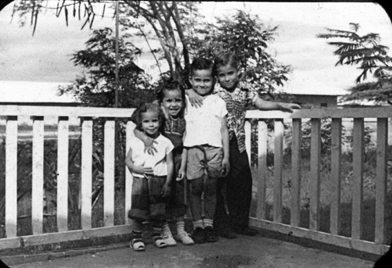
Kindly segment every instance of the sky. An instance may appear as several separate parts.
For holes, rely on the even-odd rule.
[[[209,22],[213,23],[216,16],[230,15],[237,9],[242,9],[258,16],[266,26],[279,26],[274,42],[270,43],[269,52],[282,64],[291,66],[290,80],[279,91],[291,93],[314,94],[346,94],[348,88],[355,85],[355,79],[361,72],[354,66],[340,66],[334,67],[339,58],[333,54],[334,47],[327,45],[327,41],[316,37],[317,34],[326,33],[326,28],[341,29],[349,30],[349,23],[353,22],[361,25],[360,34],[375,32],[380,34],[382,44],[392,48],[392,23],[383,7],[376,3],[368,2],[247,2],[238,1],[221,2],[208,1],[202,3],[199,10]],[[27,81],[49,85],[53,87],[58,84],[71,83],[82,71],[79,67],[75,67],[70,60],[72,53],[85,48],[85,43],[93,30],[105,27],[115,27],[111,9],[106,11],[106,18],[96,18],[92,30],[87,27],[81,30],[83,22],[73,18],[69,18],[69,27],[66,26],[64,16],[56,17],[53,10],[44,11],[39,17],[36,32],[32,37],[32,27],[28,20],[24,27],[20,27],[17,16],[11,19],[13,2],[0,11],[0,79],[3,90],[11,90],[11,86],[6,87],[7,81]],[[151,68],[152,61],[145,43],[140,41],[136,45],[141,47],[145,52],[142,57],[137,60],[137,64],[148,72],[156,73],[156,69]],[[58,0],[49,2],[55,4]]]

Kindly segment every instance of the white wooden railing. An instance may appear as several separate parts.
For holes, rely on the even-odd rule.
[[[128,223],[127,215],[131,202],[131,192],[132,178],[130,173],[126,171],[125,193],[124,204],[125,208],[124,219],[125,225],[114,226],[114,217],[115,203],[114,197],[115,167],[114,158],[115,141],[114,137],[115,129],[115,118],[129,118],[135,109],[117,109],[95,108],[13,106],[12,106],[0,106],[0,116],[4,117],[6,130],[5,141],[5,216],[0,221],[4,225],[6,237],[0,239],[0,249],[15,248],[68,241],[125,234],[130,233],[131,229]],[[32,139],[33,147],[32,168],[31,213],[32,235],[20,237],[17,234],[18,207],[17,196],[17,173],[18,117],[27,117],[31,117],[32,123]],[[53,117],[57,118],[58,129],[57,178],[57,223],[58,233],[43,233],[44,172],[43,163],[44,122],[48,116],[53,122]],[[75,121],[75,117],[81,120],[81,177],[80,190],[81,230],[68,230],[68,157],[69,135],[69,121]],[[92,170],[93,135],[93,118],[106,118],[104,129],[104,203],[103,207],[104,213],[104,227],[98,228],[92,228]],[[127,137],[131,137],[134,125],[130,120],[127,124]]]
[[[387,244],[391,241],[386,241],[386,229],[392,226],[386,226],[386,197],[388,174],[387,166],[388,132],[388,122],[392,114],[392,108],[375,108],[368,108],[322,109],[300,110],[291,114],[278,111],[248,111],[247,119],[258,119],[258,136],[257,140],[258,154],[258,162],[254,171],[257,175],[257,192],[256,196],[257,210],[256,215],[251,218],[251,225],[297,237],[306,238],[317,241],[347,248],[377,254],[382,254],[389,248]],[[375,229],[374,241],[366,241],[362,239],[363,218],[364,140],[364,123],[366,118],[373,118],[377,119],[376,158],[376,175],[373,179],[375,183]],[[341,223],[342,157],[342,120],[353,119],[353,168],[351,224],[351,236],[339,236]],[[320,232],[320,208],[321,156],[320,152],[321,144],[321,122],[322,118],[330,118],[332,122],[331,134],[332,138],[330,171],[331,175],[332,185],[329,190],[331,195],[329,232]],[[300,227],[301,202],[301,181],[302,177],[300,148],[301,150],[302,123],[306,120],[310,120],[311,128],[311,142],[309,187],[309,224],[308,228]],[[290,223],[282,224],[283,174],[284,122],[292,125],[292,149],[290,179],[291,196],[290,205]],[[268,140],[266,119],[275,119],[272,139],[274,150],[273,183],[273,212],[272,219],[267,220],[266,213],[267,200],[266,196],[268,171],[267,164],[267,146]],[[247,141],[247,151],[251,151],[251,125],[248,121],[246,125]]]
[[[392,114],[392,108],[352,108],[348,109],[317,109],[296,111],[292,114],[276,111],[264,112],[248,110],[247,119],[257,119],[257,164],[254,168],[257,190],[256,197],[257,211],[250,221],[253,226],[370,253],[383,254],[388,248],[386,238],[385,211],[388,173],[387,168],[388,120]],[[0,106],[0,115],[5,121],[5,166],[5,212],[0,222],[5,230],[5,237],[0,237],[0,250],[5,249],[116,235],[129,234],[131,230],[127,215],[131,202],[132,176],[126,171],[124,206],[124,224],[118,225],[114,224],[115,198],[115,156],[115,118],[129,118],[134,109],[13,106]],[[32,121],[33,164],[32,169],[32,208],[31,213],[32,235],[18,236],[17,228],[18,214],[17,189],[17,166],[18,120],[27,115]],[[364,122],[365,118],[377,118],[377,175],[375,179],[376,192],[375,219],[375,241],[361,240],[362,231],[363,181]],[[43,233],[43,202],[44,190],[43,145],[45,136],[44,129],[45,121],[48,116],[57,118],[58,131],[57,176],[57,232]],[[353,150],[353,187],[351,233],[349,237],[340,235],[341,157],[342,145],[341,138],[342,122],[344,118],[354,119],[353,134],[354,143]],[[68,185],[69,173],[68,169],[69,123],[74,118],[81,119],[81,173],[80,196],[81,230],[68,230]],[[103,227],[92,228],[92,184],[93,118],[106,118],[104,129],[104,197],[103,205],[104,221]],[[320,185],[321,177],[320,167],[321,159],[320,150],[321,146],[320,127],[322,118],[332,118],[331,175],[334,184],[329,193],[333,196],[330,206],[330,232],[320,232]],[[304,120],[311,119],[311,145],[309,195],[309,227],[300,227],[301,201],[301,126]],[[289,122],[292,126],[291,190],[290,223],[283,223],[282,219],[284,182],[283,177],[284,122]],[[266,120],[274,118],[273,144],[274,150],[273,185],[272,189],[268,189],[267,147],[269,141]],[[272,220],[267,218],[266,207],[268,205],[267,190],[273,193],[272,203],[273,211]],[[249,120],[246,125],[247,151],[251,152],[251,126]],[[133,123],[128,122],[126,129],[127,140],[132,135]]]

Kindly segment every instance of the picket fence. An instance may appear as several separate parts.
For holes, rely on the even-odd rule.
[[[249,153],[255,146],[251,145],[251,122],[256,121],[258,133],[256,140],[257,160],[253,166],[257,188],[256,195],[256,214],[250,217],[250,224],[256,227],[352,249],[381,255],[389,248],[386,239],[386,206],[388,171],[388,123],[392,113],[392,108],[377,107],[373,108],[317,109],[304,109],[290,113],[278,111],[247,111],[246,144]],[[5,146],[5,169],[0,180],[5,182],[5,196],[0,197],[5,203],[3,213],[0,209],[0,228],[4,229],[5,236],[0,238],[0,250],[108,236],[130,234],[131,228],[127,215],[131,202],[132,177],[128,170],[125,175],[124,224],[116,225],[114,220],[115,204],[115,119],[129,119],[134,109],[112,108],[19,106],[5,105],[0,107],[0,115],[4,123],[6,132],[2,133],[0,146]],[[17,155],[18,151],[18,126],[21,117],[31,118],[32,130],[32,161],[31,216],[32,234],[20,236],[17,231],[18,213]],[[375,219],[374,241],[366,241],[362,239],[363,222],[363,205],[364,127],[366,118],[373,118],[377,120],[376,153],[377,161],[375,183]],[[43,212],[44,186],[44,152],[43,147],[45,136],[44,128],[47,117],[56,118],[57,130],[57,197],[56,204],[57,232],[44,233],[43,228],[44,216]],[[351,236],[342,236],[339,232],[341,220],[341,185],[342,123],[344,119],[353,119],[353,180]],[[71,118],[80,120],[81,139],[80,196],[81,230],[69,230],[68,195],[69,187],[68,154],[69,148],[70,124]],[[97,118],[104,118],[104,190],[103,199],[104,226],[92,228],[92,184],[93,120]],[[332,121],[331,139],[332,137],[330,174],[333,182],[329,193],[332,197],[330,207],[330,227],[328,232],[320,231],[321,131],[321,121],[329,117]],[[304,208],[301,204],[301,158],[302,124],[310,119],[311,129],[309,200],[309,227],[300,227],[300,213]],[[285,134],[285,123],[292,126],[292,135],[291,180],[290,223],[282,222],[283,201],[283,188],[287,186],[283,179],[283,162]],[[267,152],[271,138],[273,142],[273,172],[272,205],[267,199],[267,177],[270,169],[267,165]],[[129,121],[126,125],[127,143],[133,132],[133,123]],[[273,206],[272,219],[267,217],[267,205]],[[267,120],[273,124],[273,131],[268,132]]]

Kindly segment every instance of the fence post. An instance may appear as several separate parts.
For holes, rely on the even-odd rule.
[[[93,139],[92,141],[93,133],[93,123],[92,118],[88,117],[84,117],[82,120],[82,145],[81,166],[80,191],[81,222],[82,229],[87,230],[92,228],[92,221],[91,217],[92,213],[92,167]]]
[[[132,220],[128,218],[128,212],[131,208],[132,202],[132,189],[133,177],[131,173],[128,168],[126,168],[125,175],[125,222],[129,224],[133,221]],[[128,121],[126,125],[126,145],[125,154],[129,153],[127,152],[128,148],[130,148],[130,141],[133,136],[134,136],[134,132],[133,131],[136,126],[132,121]]]
[[[309,224],[309,230],[319,231],[319,222],[320,218],[319,216],[320,206],[320,202],[319,198],[320,194],[320,176],[321,142],[321,120],[317,118],[312,118],[311,121],[311,161],[310,159],[311,165],[310,188],[310,211],[309,215],[310,219]]]
[[[114,226],[115,195],[115,147],[115,122],[114,118],[108,118],[105,123],[104,128],[104,190],[104,226]]]
[[[58,117],[58,140],[57,163],[57,223],[59,232],[63,232],[68,230],[68,168],[69,162],[68,158],[69,152],[69,122],[68,117]]]
[[[376,194],[376,202],[375,211],[376,215],[375,220],[375,243],[380,244],[384,243],[385,239],[386,232],[385,223],[385,204],[386,200],[387,178],[388,173],[387,170],[387,159],[388,137],[388,118],[378,118],[377,123],[377,145],[376,152],[377,150],[377,155]]]
[[[284,133],[283,120],[277,119],[276,118],[274,126],[275,137],[274,148],[274,209],[273,207],[274,213],[274,219],[273,217],[274,222],[282,222],[282,190],[283,184],[282,186],[283,163],[283,139]]]
[[[332,179],[331,196],[331,204],[330,215],[331,213],[330,222],[330,230],[331,234],[337,235],[339,231],[340,219],[341,179],[341,140],[342,120],[339,118],[332,118],[331,135],[331,175]]]
[[[33,119],[33,141],[32,178],[32,228],[33,234],[43,234],[43,208],[44,186],[44,125],[44,116],[34,116]]]
[[[301,154],[302,124],[302,119],[293,119],[292,126],[292,169],[291,187],[292,191],[291,210],[291,216],[290,220],[292,226],[299,226],[300,220],[300,201],[301,179]]]
[[[18,118],[15,116],[8,116],[6,120],[6,146],[5,153],[6,157],[5,170],[6,174],[5,181],[5,226],[6,234],[7,238],[17,237],[17,195],[17,152],[18,124]]]
[[[353,189],[352,212],[352,233],[351,237],[354,239],[360,239],[362,234],[362,230],[363,224],[362,225],[363,197],[363,171],[364,149],[364,118],[354,118],[353,141]]]
[[[267,142],[268,132],[267,125],[265,121],[259,120],[258,123],[258,170],[257,175],[258,173],[257,188],[257,210],[256,217],[259,219],[266,219],[266,191],[267,169]]]

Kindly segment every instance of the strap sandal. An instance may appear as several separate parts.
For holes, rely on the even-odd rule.
[[[135,251],[144,251],[145,249],[145,245],[142,239],[140,238],[134,238],[131,240],[130,247]]]
[[[160,235],[158,236],[153,236],[153,242],[155,246],[159,248],[163,248],[167,247],[167,244]]]

